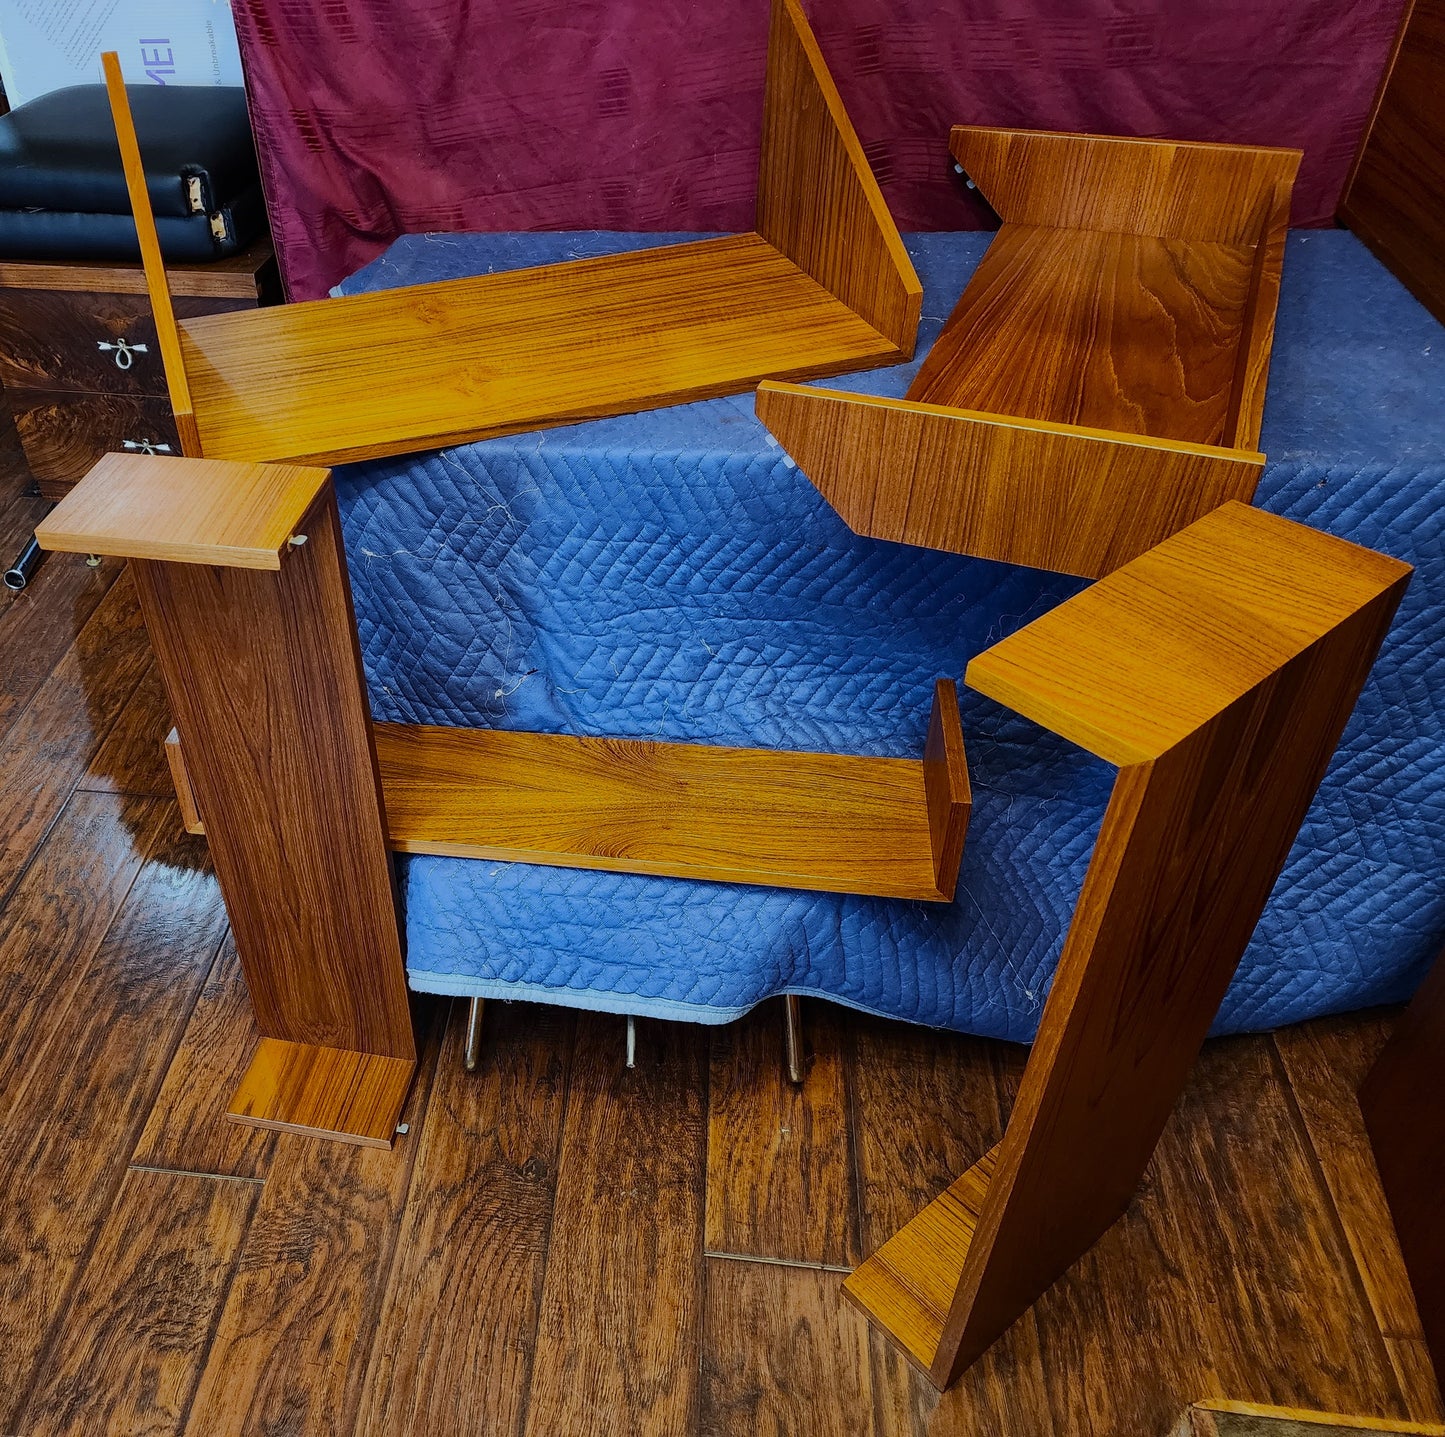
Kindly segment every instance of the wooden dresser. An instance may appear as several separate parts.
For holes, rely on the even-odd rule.
[[[43,495],[59,499],[108,451],[180,453],[143,272],[139,263],[64,263],[0,261],[0,379],[31,471]],[[208,264],[170,266],[166,271],[178,318],[256,307],[282,299],[272,244],[264,238],[237,257]]]

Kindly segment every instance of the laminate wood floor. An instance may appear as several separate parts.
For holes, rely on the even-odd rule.
[[[124,568],[53,555],[31,589],[0,604],[0,1434],[520,1434],[817,1434],[821,1437],[1162,1437],[1189,1400],[1215,1395],[1357,1414],[1435,1419],[1443,1413],[1351,1093],[1392,1022],[1380,1012],[1209,1045],[1129,1215],[950,1392],[940,1397],[839,1298],[842,1275],[998,1138],[1026,1055],[1020,1048],[917,1030],[806,1003],[807,1078],[799,1091],[784,1081],[778,1004],[722,1029],[640,1023],[638,1067],[625,1069],[622,1020],[524,1005],[490,1005],[480,1072],[462,1070],[462,1005],[418,999],[422,1059],[403,1137],[389,1153],[240,1129],[221,1115],[255,1038],[204,841],[184,836],[160,749],[168,717]],[[44,507],[22,494],[13,455],[6,455],[0,546],[8,559]]]

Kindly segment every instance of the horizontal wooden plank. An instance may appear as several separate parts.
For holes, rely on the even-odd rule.
[[[204,454],[218,459],[335,461],[406,452],[745,390],[768,377],[814,377],[874,366],[902,356],[897,347],[755,233],[492,275],[182,321],[182,348]]]
[[[279,570],[283,551],[329,476],[325,469],[135,454],[105,454],[84,479],[36,528],[43,549],[249,569]]]
[[[390,841],[394,850],[943,901],[933,857],[923,761],[380,723],[374,730]]]

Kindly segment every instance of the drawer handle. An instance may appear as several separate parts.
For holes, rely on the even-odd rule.
[[[168,454],[174,453],[171,446],[165,443],[159,443],[148,440],[133,441],[128,439],[123,441],[122,446],[124,450],[139,452],[147,455]]]
[[[131,345],[126,339],[122,338],[115,342],[97,341],[98,349],[104,352],[113,352],[116,366],[123,370],[128,370],[132,367],[134,354],[148,354],[148,346],[143,343]]]

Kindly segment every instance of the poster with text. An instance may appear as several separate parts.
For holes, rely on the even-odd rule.
[[[242,79],[238,48],[228,0],[0,0],[0,75],[12,108],[64,86],[101,82],[100,53],[117,50],[128,84],[241,85]]]

